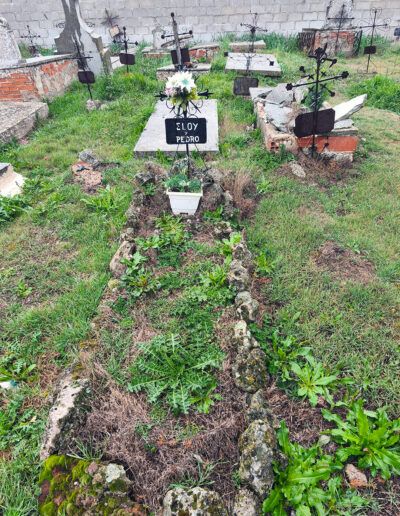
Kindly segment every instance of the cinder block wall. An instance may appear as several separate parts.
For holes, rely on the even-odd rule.
[[[224,32],[242,33],[241,22],[250,22],[252,18],[250,11],[259,13],[259,25],[268,27],[269,31],[284,34],[295,34],[301,29],[309,27],[318,28],[322,26],[325,17],[328,0],[277,0],[270,2],[262,0],[99,0],[81,0],[81,8],[84,19],[95,26],[96,32],[103,36],[106,43],[110,40],[107,29],[102,23],[105,17],[105,9],[120,18],[116,22],[121,26],[126,25],[130,36],[148,41],[152,39],[151,32],[157,21],[163,25],[169,24],[169,13],[174,11],[180,23],[193,26],[195,41],[209,41]],[[26,24],[30,25],[31,29],[43,37],[37,41],[44,46],[53,46],[55,37],[63,30],[57,26],[65,20],[61,0],[0,0],[0,15],[7,19],[18,37],[26,33]],[[400,0],[354,0],[354,15],[357,20],[369,20],[371,6],[383,9],[382,18],[391,18],[391,26],[387,36],[393,37],[394,27],[400,26]]]

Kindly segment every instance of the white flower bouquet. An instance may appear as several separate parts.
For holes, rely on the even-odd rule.
[[[165,94],[171,99],[171,103],[176,107],[186,111],[190,101],[197,100],[198,98],[196,85],[192,75],[190,72],[178,72],[168,79],[165,89]]]

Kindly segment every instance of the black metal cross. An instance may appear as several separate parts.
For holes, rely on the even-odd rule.
[[[86,84],[90,95],[90,99],[93,99],[90,84],[95,84],[95,77],[93,72],[88,69],[87,63],[86,59],[92,59],[93,57],[82,54],[80,48],[79,44],[75,39],[76,55],[71,58],[76,59],[78,64],[78,79],[82,84]]]
[[[255,37],[257,31],[260,32],[268,32],[268,29],[262,28],[258,26],[257,25],[258,17],[259,17],[258,13],[250,13],[253,14],[253,23],[251,24],[240,23],[241,26],[249,28],[251,35],[251,45],[249,50],[250,52],[254,52]]]
[[[32,34],[31,30],[29,25],[26,25],[28,33],[27,35],[22,35],[21,38],[26,39],[28,39],[30,44],[29,47],[29,51],[32,57],[35,57],[40,56],[40,52],[36,45],[34,41],[34,38],[38,38],[41,36],[36,34]]]
[[[120,61],[121,63],[126,65],[127,69],[127,73],[129,73],[129,65],[134,65],[135,63],[135,56],[132,54],[128,54],[128,44],[133,44],[137,46],[139,45],[138,41],[132,42],[128,40],[126,32],[126,28],[124,25],[123,30],[123,40],[122,42],[124,46],[125,52],[119,54]],[[116,43],[116,40],[114,40],[114,43]]]
[[[367,67],[366,72],[367,73],[369,72],[369,68],[371,57],[371,55],[376,53],[376,46],[373,45],[375,34],[377,29],[383,28],[388,29],[390,24],[390,19],[385,20],[381,23],[377,23],[377,17],[382,11],[381,9],[373,8],[371,10],[371,23],[368,25],[361,25],[356,28],[361,29],[361,35],[363,30],[370,29],[371,31],[369,46],[364,47],[364,55],[368,55]]]
[[[320,113],[319,108],[319,102],[321,99],[322,91],[326,90],[332,97],[336,94],[328,88],[328,83],[338,79],[344,79],[348,77],[349,73],[345,71],[340,74],[328,77],[327,70],[331,68],[337,63],[337,59],[328,58],[326,53],[327,47],[327,43],[323,48],[317,48],[314,54],[310,54],[308,57],[316,61],[315,71],[309,75],[302,65],[299,70],[303,73],[302,77],[311,80],[305,83],[297,84],[288,83],[285,88],[289,91],[298,87],[307,86],[310,93],[313,97],[312,103],[313,111],[310,118],[310,113],[306,113],[297,117],[295,131],[296,136],[300,136],[312,135],[312,146],[311,151],[313,156],[316,149],[315,144],[315,138],[317,133],[324,132],[330,132],[334,126],[334,109],[322,110],[327,120],[323,120],[323,124],[319,124]],[[328,67],[324,69],[323,64],[330,63]],[[311,118],[311,128],[307,127],[310,121]],[[321,131],[320,125],[325,128]],[[305,103],[305,99],[301,102]]]
[[[174,106],[168,106],[173,113],[174,111],[176,119],[181,119],[186,122],[190,116],[188,115],[197,117],[197,113],[201,113],[201,106],[198,106],[195,102],[191,100],[183,110],[181,106],[177,108]],[[201,92],[197,92],[197,96],[203,98],[209,99],[209,98],[213,93],[210,92],[208,88]],[[164,93],[160,91],[155,97],[163,101],[167,101],[167,104],[170,97]],[[190,159],[189,143],[187,142],[185,143],[186,157],[190,164],[189,157]],[[190,172],[188,166],[188,176],[190,179]]]
[[[338,52],[338,45],[339,41],[340,33],[345,23],[354,20],[354,19],[355,18],[346,16],[346,7],[344,2],[339,13],[339,16],[335,17],[329,17],[326,19],[333,21],[334,21],[337,26],[336,40],[335,45],[335,56]]]
[[[177,70],[184,70],[186,67],[186,62],[188,62],[188,59],[184,60],[184,57],[188,58],[189,54],[188,51],[185,56],[181,55],[183,54],[180,44],[183,40],[192,38],[193,33],[192,29],[191,31],[179,33],[178,26],[177,22],[176,22],[174,13],[171,13],[173,34],[169,35],[161,35],[161,39],[172,38],[174,39],[166,42],[167,43],[162,44],[162,48],[168,47],[174,44],[176,53],[176,66],[175,66]]]

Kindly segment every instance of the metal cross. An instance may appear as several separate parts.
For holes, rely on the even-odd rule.
[[[345,14],[346,8],[344,3],[343,3],[338,17],[329,17],[326,19],[333,21],[337,24],[337,29],[335,47],[335,56],[338,52],[338,44],[341,30],[342,30],[344,23],[348,21],[351,21],[355,18],[345,16]]]
[[[34,38],[38,38],[41,36],[36,34],[32,34],[31,30],[29,25],[26,25],[28,33],[27,35],[22,35],[21,38],[26,39],[28,39],[30,44],[29,47],[29,51],[32,57],[35,57],[40,56],[40,52],[36,45],[34,41]]]
[[[194,101],[189,101],[189,104],[183,110],[180,105],[177,110],[174,106],[170,107],[171,111],[175,112],[176,118],[182,118],[183,120],[187,120],[189,114],[194,115],[201,112],[201,106],[196,105]],[[213,93],[210,92],[208,88],[201,92],[197,92],[197,96],[203,98],[209,99],[209,98]],[[160,91],[159,95],[155,95],[155,97],[163,101],[168,101],[169,97],[165,93]],[[186,157],[189,163],[190,154],[189,147],[189,143],[185,143],[186,151]],[[188,169],[188,176],[190,179],[189,167]]]
[[[182,59],[182,50],[180,44],[183,40],[192,38],[193,33],[192,29],[191,31],[179,33],[178,29],[178,25],[175,19],[175,14],[171,12],[173,34],[169,35],[161,35],[161,39],[172,38],[174,39],[166,42],[167,43],[162,44],[162,48],[170,46],[174,43],[175,47],[177,56],[177,63],[176,68],[179,70],[185,70],[186,66]]]
[[[336,94],[328,88],[328,82],[340,79],[344,79],[348,77],[349,73],[345,71],[340,74],[333,76],[327,76],[327,70],[331,68],[337,63],[337,59],[328,58],[326,52],[327,48],[327,44],[325,44],[324,48],[317,48],[314,54],[309,55],[308,57],[316,61],[315,71],[308,75],[303,65],[299,69],[303,73],[302,78],[310,79],[310,81],[305,83],[297,84],[288,83],[285,88],[289,91],[297,87],[308,86],[309,94],[313,95],[313,100],[312,105],[313,109],[311,133],[312,137],[312,147],[311,151],[313,156],[316,149],[315,144],[315,139],[317,132],[319,112],[319,107],[318,105],[321,98],[322,91],[326,90],[332,97]],[[326,63],[330,63],[329,67],[324,69],[323,66]],[[302,101],[304,104],[305,100]]]
[[[76,40],[74,41],[76,49],[76,56],[73,56],[72,59],[76,59],[78,63],[78,77],[80,82],[87,85],[90,97],[93,100],[90,84],[92,84],[95,82],[94,73],[88,69],[87,63],[86,59],[92,59],[92,56],[87,56],[81,53],[79,44]],[[83,70],[79,70],[80,67]]]
[[[370,42],[369,46],[365,47],[364,54],[368,54],[368,57],[366,73],[370,72],[369,71],[369,67],[371,58],[370,56],[376,52],[376,46],[373,46],[374,36],[375,38],[375,33],[377,29],[382,28],[388,29],[390,24],[390,20],[388,19],[383,21],[383,23],[377,23],[377,17],[382,11],[381,9],[373,8],[371,10],[371,23],[368,25],[361,25],[356,28],[361,29],[361,35],[363,30],[367,29],[371,30]]]
[[[245,27],[246,27],[250,30],[251,36],[251,43],[250,52],[254,52],[255,36],[257,31],[262,32],[268,32],[268,29],[260,28],[262,27],[257,26],[258,17],[259,17],[258,13],[251,13],[249,14],[253,14],[253,22],[254,23],[250,24],[241,23],[240,26]]]
[[[119,16],[117,15],[112,14],[112,12],[108,11],[106,7],[105,9],[105,15],[104,20],[100,23],[103,25],[107,27],[112,27],[116,25],[117,21],[119,18]]]
[[[138,41],[132,42],[128,40],[126,32],[126,28],[124,25],[123,30],[123,40],[122,42],[124,46],[125,52],[125,53],[120,54],[120,59],[121,63],[126,64],[127,69],[127,73],[129,73],[129,65],[133,65],[135,62],[135,56],[130,54],[128,54],[128,44],[133,44],[137,46],[139,45]],[[116,39],[112,42],[117,43]]]

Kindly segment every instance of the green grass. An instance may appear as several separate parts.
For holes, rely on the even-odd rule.
[[[131,76],[124,77],[122,70],[112,78],[99,78],[94,87],[94,97],[109,101],[107,110],[88,113],[85,108],[87,89],[76,82],[67,94],[49,104],[51,118],[39,122],[27,145],[10,144],[0,146],[0,161],[11,161],[16,170],[32,180],[41,177],[38,185],[32,186],[26,211],[0,226],[0,363],[21,360],[37,364],[39,375],[35,382],[23,386],[16,397],[22,397],[15,420],[4,423],[6,437],[0,443],[0,507],[6,516],[32,514],[36,509],[38,449],[47,410],[45,400],[52,383],[64,367],[72,363],[81,342],[91,337],[91,322],[109,278],[108,264],[118,245],[118,237],[133,188],[131,181],[144,162],[133,158],[133,149],[155,104],[154,96],[161,86],[155,79],[156,61],[142,61],[140,56]],[[391,412],[399,414],[394,401],[400,397],[399,362],[399,321],[400,249],[398,195],[400,188],[400,171],[397,165],[400,124],[398,115],[368,107],[354,117],[365,142],[355,165],[359,176],[346,183],[321,188],[279,175],[273,170],[288,158],[271,154],[264,150],[259,131],[246,132],[246,127],[256,121],[251,102],[233,96],[233,74],[224,74],[223,50],[229,41],[225,38],[210,75],[201,78],[201,84],[210,88],[218,102],[220,129],[220,154],[215,157],[216,167],[229,171],[246,170],[257,182],[263,174],[270,185],[259,205],[254,219],[246,221],[246,235],[253,249],[271,257],[275,264],[272,280],[264,289],[265,304],[271,304],[274,319],[299,340],[307,340],[316,357],[332,366],[344,360],[346,374],[354,377],[358,388],[364,388],[367,400],[373,404],[389,404]],[[91,146],[103,161],[120,161],[123,167],[110,169],[104,173],[104,181],[115,193],[115,208],[104,215],[94,212],[82,199],[86,197],[72,181],[70,165],[78,160],[78,151]],[[376,270],[376,280],[366,284],[335,279],[312,265],[312,256],[327,239],[351,247],[372,262]],[[292,41],[273,35],[266,35],[267,49],[275,54],[283,69],[282,82],[298,80],[300,64],[309,66],[307,58],[295,49]],[[382,89],[385,105],[374,106],[398,112],[398,87],[386,78],[367,86],[371,91],[370,103],[374,102],[374,85]],[[117,372],[123,355],[128,349],[130,339],[110,339],[113,361],[109,367]],[[348,97],[364,86],[351,76],[339,89]],[[399,55],[391,48],[377,58],[381,64],[390,63]],[[339,73],[354,62],[340,58],[336,68]],[[260,85],[274,85],[278,80],[260,77]],[[10,407],[11,400],[0,394],[1,408]],[[153,316],[164,310],[161,303],[153,308]],[[131,322],[127,316],[122,323],[128,328]],[[293,317],[298,311],[301,316],[293,323]],[[353,63],[363,63],[362,57]]]
[[[351,85],[348,90],[349,95],[353,96],[365,94],[369,95],[368,96],[366,104],[380,109],[386,109],[394,112],[400,115],[400,85],[398,81],[389,77],[381,75],[378,75],[364,81]]]

